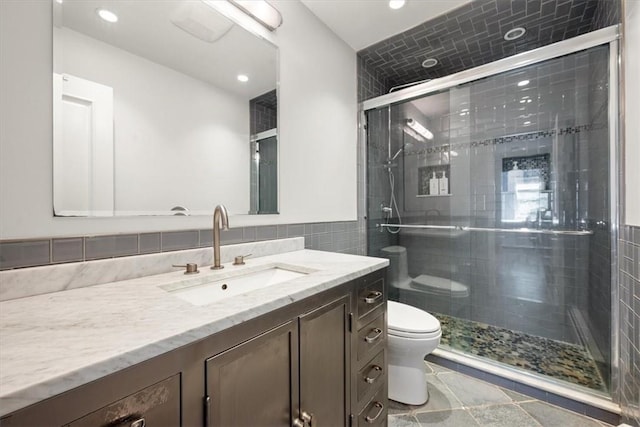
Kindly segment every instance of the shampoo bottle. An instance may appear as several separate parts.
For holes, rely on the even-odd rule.
[[[449,187],[448,178],[446,175],[446,171],[443,171],[442,176],[442,177],[438,179],[438,184],[439,190],[438,194],[441,195],[448,195],[449,193]]]
[[[439,181],[436,177],[435,172],[432,172],[432,176],[429,181],[429,195],[438,195],[439,193]]]

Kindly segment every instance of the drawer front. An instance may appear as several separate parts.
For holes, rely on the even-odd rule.
[[[180,426],[180,375],[177,374],[169,378],[139,391],[77,420],[67,426],[76,427],[120,426],[143,427],[166,426]]]
[[[387,368],[384,351],[380,351],[372,360],[364,365],[360,370],[358,374],[357,392],[358,400],[359,401],[375,392],[373,391],[387,382]]]
[[[379,426],[386,425],[388,408],[387,409],[388,401],[386,397],[386,388],[381,388],[360,413],[358,417],[358,427]]]
[[[382,305],[386,301],[386,297],[384,293],[384,278],[378,278],[378,279],[358,290],[358,300],[357,304],[358,312],[358,319],[361,319]]]
[[[363,327],[358,332],[358,340],[357,355],[358,361],[370,358],[376,350],[383,346],[386,340],[386,326],[385,315],[381,314],[372,321]]]

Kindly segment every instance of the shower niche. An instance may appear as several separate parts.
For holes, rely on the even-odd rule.
[[[433,165],[421,167],[418,168],[418,184],[417,197],[442,196],[447,196],[451,195],[450,180],[450,171],[451,169],[449,164],[443,164],[441,165]]]

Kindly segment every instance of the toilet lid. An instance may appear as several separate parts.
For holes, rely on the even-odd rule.
[[[388,314],[387,318],[388,328],[391,331],[395,330],[397,331],[415,333],[426,333],[438,331],[440,328],[440,323],[435,317],[428,313],[412,306],[388,300],[387,304]]]

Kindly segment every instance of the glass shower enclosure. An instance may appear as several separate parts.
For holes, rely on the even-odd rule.
[[[616,72],[609,42],[561,55],[550,53],[545,60],[531,60],[493,74],[486,65],[475,79],[473,70],[466,71],[464,82],[455,84],[432,82],[433,89],[417,95],[394,95],[396,100],[366,109],[368,255],[389,258],[389,298],[427,310],[440,320],[443,330],[441,349],[527,372],[575,389],[606,396],[611,389],[612,337],[612,262],[615,256],[616,199],[614,126],[611,122],[612,84]]]

